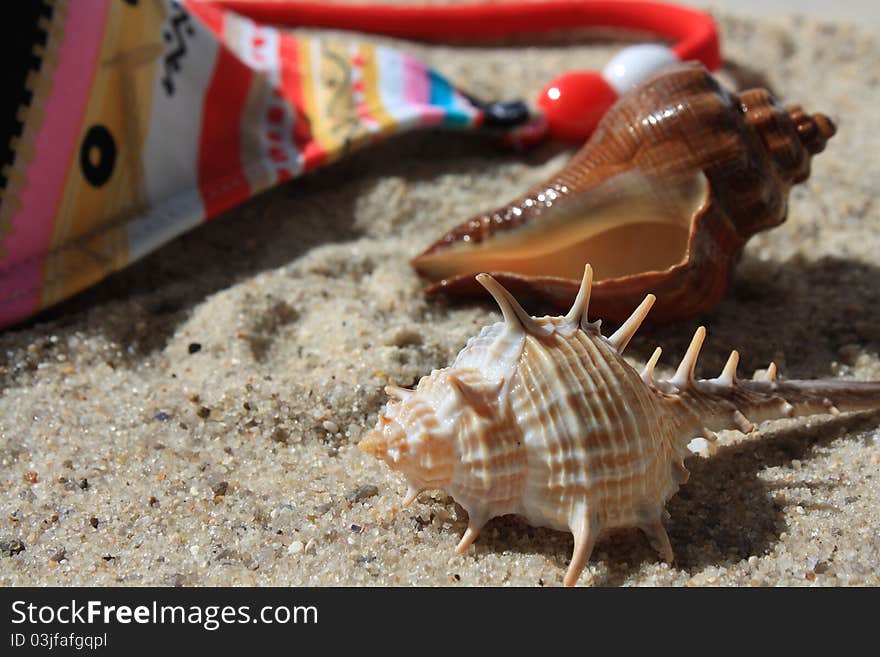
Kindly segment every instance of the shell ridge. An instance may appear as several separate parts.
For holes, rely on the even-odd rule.
[[[548,491],[564,491],[564,481],[557,477],[561,470],[553,465],[558,458],[558,445],[551,432],[552,425],[544,421],[544,413],[535,392],[541,390],[542,379],[540,368],[534,367],[531,358],[524,357],[518,372],[520,379],[516,401],[517,420],[522,428],[524,443],[527,449],[527,474],[525,488],[521,502],[521,507],[529,519],[537,524],[545,522],[550,514],[544,504]],[[528,346],[533,350],[538,340],[531,339]]]
[[[646,500],[659,494],[664,502],[674,492],[667,494],[664,478],[668,470],[666,448],[667,437],[660,429],[660,424],[650,420],[657,416],[654,400],[636,371],[615,352],[605,352],[608,366],[607,375],[615,375],[615,380],[605,380],[612,400],[615,387],[619,392],[625,386],[630,395],[617,395],[617,403],[626,397],[630,402],[626,404],[610,403],[619,420],[619,435],[624,444],[625,453],[635,454],[640,457],[632,461],[630,469],[618,475],[626,478],[630,485],[629,501]],[[651,490],[650,485],[656,485],[659,490]],[[622,506],[622,499],[618,499],[618,506]]]
[[[584,438],[591,447],[592,461],[597,462],[603,474],[592,479],[591,486],[610,501],[602,507],[620,511],[617,515],[600,513],[605,519],[603,524],[611,528],[626,520],[632,512],[623,501],[645,496],[642,486],[647,481],[643,478],[639,483],[638,494],[636,480],[639,474],[648,471],[651,459],[649,452],[642,449],[643,445],[633,441],[643,430],[634,409],[623,407],[613,400],[627,394],[634,396],[635,405],[640,407],[645,397],[633,379],[634,371],[611,346],[600,340],[591,340],[585,335],[581,340],[591,347],[586,351],[590,358],[590,370],[596,395],[602,402],[595,404],[597,417],[593,435]],[[599,450],[595,450],[597,437],[603,440]],[[594,404],[586,403],[591,409]]]
[[[576,450],[578,441],[585,442],[589,433],[598,430],[601,426],[583,392],[589,374],[577,352],[569,340],[560,340],[556,348],[564,351],[567,357],[558,359],[557,367],[559,368],[561,380],[581,383],[579,395],[579,389],[571,390],[561,398],[564,405],[562,416],[566,419],[566,439],[565,444],[568,454],[575,463],[585,464],[589,456],[586,449]],[[570,484],[572,474],[576,479],[576,483],[588,492],[594,483],[589,476],[589,472],[576,470],[568,475]],[[590,412],[590,420],[585,423],[582,416],[585,410]],[[553,352],[548,350],[548,356]]]
[[[615,443],[615,432],[622,438],[624,454],[629,451],[630,445],[624,429],[624,422],[614,403],[598,403],[595,407],[600,417],[597,422],[596,429],[590,440],[602,439],[601,450],[591,461],[598,462],[602,472],[602,476],[591,482],[594,488],[598,488],[603,494],[601,502],[607,502],[609,496],[613,494],[613,504],[603,504],[602,511],[597,510],[606,524],[613,521],[612,509],[619,509],[621,498],[621,485],[611,486],[621,482],[620,473],[616,471],[610,462],[618,455],[619,448]],[[603,353],[602,340],[596,340],[587,351],[590,361],[590,366],[593,371],[592,382],[601,400],[610,402],[614,396],[615,388],[607,352]],[[613,350],[612,346],[606,346],[606,350]]]

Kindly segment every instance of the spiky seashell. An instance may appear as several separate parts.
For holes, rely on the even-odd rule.
[[[405,474],[409,484],[408,504],[424,489],[444,489],[469,513],[469,525],[456,550],[463,553],[491,517],[517,513],[533,524],[574,533],[574,552],[564,582],[575,584],[599,535],[616,528],[639,527],[651,538],[666,561],[673,560],[672,548],[660,519],[666,502],[689,477],[683,462],[689,442],[698,435],[714,442],[714,430],[732,428],[749,432],[759,420],[880,407],[880,382],[826,381],[777,381],[774,364],[762,380],[739,381],[736,376],[738,353],[733,351],[719,378],[695,381],[694,368],[706,331],[699,327],[674,377],[656,381],[652,373],[661,353],[657,348],[641,375],[626,362],[621,354],[656,300],[650,294],[611,337],[601,336],[599,323],[587,320],[593,270],[587,266],[575,303],[565,316],[536,318],[529,316],[506,289],[486,273],[476,278],[498,302],[505,321],[483,328],[458,355],[452,366],[423,377],[414,391],[391,386],[385,390],[394,398],[380,416],[378,427],[361,441],[360,447]]]
[[[765,89],[752,89],[737,95],[726,90],[698,63],[689,63],[657,74],[622,96],[601,121],[592,137],[559,173],[503,207],[471,218],[446,234],[412,262],[418,272],[433,283],[427,292],[455,295],[483,294],[473,275],[487,271],[520,298],[536,298],[562,311],[570,306],[577,291],[583,262],[592,262],[597,275],[592,299],[597,313],[609,320],[622,321],[647,292],[659,297],[651,321],[669,321],[704,312],[721,301],[744,244],[755,233],[777,226],[786,219],[790,186],[808,179],[812,155],[821,152],[836,128],[824,114],[807,115],[799,106],[780,107]]]

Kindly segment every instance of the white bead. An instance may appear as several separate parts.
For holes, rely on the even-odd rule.
[[[664,46],[656,44],[642,44],[628,47],[619,52],[605,67],[602,71],[602,75],[619,95],[633,87],[655,72],[679,61],[673,51]]]

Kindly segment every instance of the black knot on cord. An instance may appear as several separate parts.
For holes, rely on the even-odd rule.
[[[531,117],[531,113],[527,104],[522,101],[511,101],[507,102],[479,103],[480,108],[484,113],[484,121],[483,125],[488,128],[493,128],[506,129],[518,126],[527,123]]]

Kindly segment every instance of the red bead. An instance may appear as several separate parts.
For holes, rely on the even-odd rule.
[[[599,73],[590,71],[567,73],[558,77],[545,88],[538,100],[538,104],[545,114],[551,135],[558,139],[574,141],[585,141],[594,130],[605,113],[617,99],[617,93]]]

